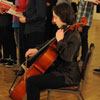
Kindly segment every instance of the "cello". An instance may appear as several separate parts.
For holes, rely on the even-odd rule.
[[[26,63],[22,64],[22,68],[23,66],[25,67],[30,67],[28,68],[27,69],[27,70],[25,74],[26,76],[26,77],[25,79],[24,74],[19,81],[10,89],[10,96],[12,99],[13,100],[23,100],[25,97],[26,91],[26,78],[29,78],[29,77],[41,74],[44,74],[47,70],[53,63],[56,59],[58,55],[57,54],[56,46],[57,42],[56,43],[56,39],[55,37],[53,38],[48,42],[41,48],[39,49],[38,53],[31,58],[30,58],[26,61],[27,65],[27,66],[24,64]],[[73,25],[71,25],[63,32],[68,32],[68,31],[76,29],[81,25],[86,25],[87,21],[86,23],[86,18],[84,18],[86,17],[82,18],[80,23],[77,23]]]

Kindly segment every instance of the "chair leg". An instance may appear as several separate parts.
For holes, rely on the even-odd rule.
[[[78,96],[79,100],[84,100],[84,98],[81,92],[82,91],[79,91],[79,95]]]
[[[50,91],[48,89],[47,93],[48,91],[47,96],[47,100],[50,100]]]
[[[68,93],[76,94],[78,99],[79,100],[84,100],[84,98],[80,90],[76,91],[78,92],[72,91],[68,91],[65,93],[69,92]]]
[[[69,93],[76,94],[78,98],[78,100],[84,100],[84,98],[80,90],[76,92],[74,91],[68,91],[65,93]],[[47,100],[50,100],[50,92],[52,91],[48,90],[47,93],[48,91],[47,96]]]

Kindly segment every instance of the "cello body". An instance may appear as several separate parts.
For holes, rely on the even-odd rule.
[[[52,65],[52,63],[56,60],[57,56],[56,46],[56,42],[52,42],[54,43],[51,43],[49,47],[35,60],[37,61],[34,61],[32,65],[30,65],[32,66],[28,68],[26,74],[26,78],[30,78],[29,77],[41,74],[44,74],[48,68]],[[12,99],[13,100],[23,100],[25,98],[26,92],[26,82],[24,78],[24,75],[23,75],[16,85],[12,88],[10,92],[10,96]]]

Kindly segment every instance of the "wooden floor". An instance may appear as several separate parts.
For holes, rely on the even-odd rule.
[[[88,66],[86,73],[86,76],[81,88],[83,96],[84,96],[85,100],[100,100],[100,73],[99,75],[95,74],[93,74],[93,69],[98,67],[99,65],[100,67],[100,20],[95,20],[94,19],[93,24],[89,32],[89,45],[92,41],[95,45],[95,47],[90,63],[89,62]],[[2,65],[0,65],[0,100],[11,100],[11,98],[9,98],[9,89],[15,77],[15,72],[18,67],[19,66],[15,66],[12,68],[7,68],[6,66]],[[61,93],[53,92],[51,95],[51,100],[77,100],[77,99],[74,95],[70,94]],[[41,95],[41,100],[46,100],[46,93],[48,92],[43,92]]]

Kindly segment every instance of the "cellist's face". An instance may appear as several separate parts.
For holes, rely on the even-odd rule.
[[[63,24],[64,26],[64,21],[63,23],[59,16],[56,15],[54,11],[53,12],[53,23],[55,23],[58,27],[59,29]]]

